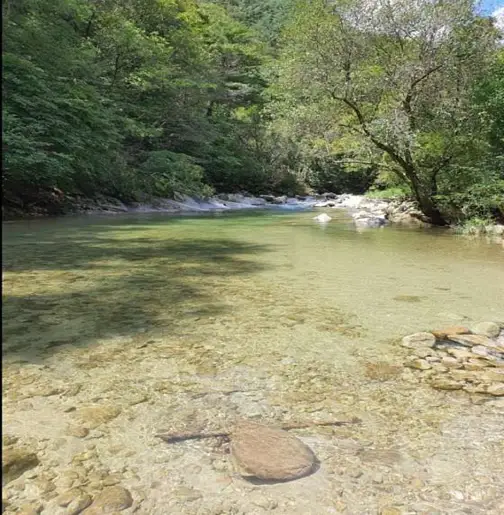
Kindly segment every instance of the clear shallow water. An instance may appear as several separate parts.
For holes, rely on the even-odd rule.
[[[301,481],[249,492],[243,482],[232,482],[225,494],[245,513],[270,512],[275,501],[277,513],[377,513],[383,506],[397,506],[406,513],[456,512],[462,506],[474,513],[499,513],[498,501],[504,494],[502,468],[495,455],[503,452],[502,415],[498,401],[476,406],[466,394],[440,393],[415,384],[398,373],[387,378],[369,377],[368,366],[379,363],[400,366],[405,354],[396,341],[405,334],[466,321],[504,320],[504,253],[502,247],[454,236],[442,231],[413,231],[390,228],[357,232],[345,214],[331,211],[334,220],[323,226],[313,222],[314,212],[246,212],[194,216],[122,215],[111,217],[82,217],[4,224],[3,259],[5,430],[32,442],[58,472],[72,465],[71,456],[88,441],[68,434],[68,425],[88,425],[80,410],[92,406],[117,406],[121,414],[90,429],[105,432],[97,441],[96,467],[125,469],[121,484],[145,491],[140,513],[164,513],[167,505],[177,513],[232,513],[218,504],[223,495],[216,477],[224,471],[204,461],[205,443],[163,451],[167,463],[156,463],[160,451],[151,435],[160,425],[218,427],[239,416],[271,421],[343,418],[356,415],[363,419],[363,427],[326,434],[321,430],[304,434],[322,459],[321,471]],[[202,494],[188,506],[179,490],[181,483]],[[76,382],[83,387],[69,399],[65,388]],[[120,441],[125,455],[108,452]],[[151,486],[156,475],[164,478],[161,488]],[[51,385],[60,387],[59,394],[45,395]],[[183,472],[190,466],[203,468],[196,474]],[[254,503],[255,508],[242,499],[244,490]],[[141,393],[147,401],[131,403]],[[45,513],[54,513],[50,498]],[[76,412],[63,411],[71,403]],[[25,489],[18,497],[30,499]]]

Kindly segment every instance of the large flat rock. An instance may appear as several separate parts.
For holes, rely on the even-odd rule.
[[[231,435],[231,450],[232,456],[242,475],[267,480],[285,481],[299,478],[308,475],[315,469],[316,457],[309,447],[293,435],[284,430],[272,428],[255,422],[244,421],[237,424]]]

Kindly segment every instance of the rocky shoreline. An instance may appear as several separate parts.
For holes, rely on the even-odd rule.
[[[174,199],[153,197],[143,202],[125,203],[114,197],[99,196],[93,199],[75,196],[66,196],[58,190],[52,193],[53,206],[59,206],[56,211],[45,208],[35,208],[26,212],[19,210],[3,210],[3,219],[7,221],[23,218],[34,218],[52,215],[84,214],[95,215],[110,215],[130,213],[167,213],[174,214],[214,212],[232,210],[275,208],[284,210],[335,209],[342,209],[349,213],[358,229],[377,228],[390,224],[408,227],[427,228],[432,226],[413,200],[375,199],[363,195],[326,193],[319,195],[298,195],[294,197],[269,195],[254,196],[247,193],[221,193],[209,198],[203,199],[183,194],[176,194]],[[492,224],[476,230],[469,231],[463,236],[474,237],[484,237],[490,242],[504,245],[504,224]],[[325,224],[332,219],[329,215],[323,213],[314,219]],[[448,230],[459,232],[457,227],[451,226]]]
[[[504,323],[488,322],[481,322],[469,328],[465,326],[454,326],[430,332],[420,332],[404,337],[402,341],[402,346],[410,350],[411,354],[406,359],[405,366],[414,371],[421,382],[425,382],[435,389],[442,390],[463,390],[471,394],[483,394],[499,397],[504,396]]]
[[[355,195],[347,194],[337,195],[329,193],[322,195],[323,199],[314,204],[314,208],[345,209],[350,213],[357,228],[378,228],[390,224],[408,227],[427,228],[432,226],[415,202],[410,200],[388,199],[375,199],[362,195]],[[461,234],[467,237],[485,237],[488,242],[504,245],[504,224],[490,224]],[[452,226],[446,229],[456,233],[460,232],[458,227]]]

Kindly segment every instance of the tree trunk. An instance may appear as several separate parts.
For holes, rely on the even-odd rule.
[[[447,225],[447,222],[440,211],[435,205],[431,198],[425,198],[427,197],[419,198],[417,197],[417,201],[421,210],[429,219],[432,224],[439,226],[443,226]]]
[[[447,225],[447,221],[435,204],[434,197],[437,193],[437,182],[434,176],[427,186],[421,183],[414,169],[405,170],[406,177],[410,180],[413,193],[421,211],[429,220],[433,225],[442,226]]]

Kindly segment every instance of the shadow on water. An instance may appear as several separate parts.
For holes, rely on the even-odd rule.
[[[144,220],[142,233],[114,224],[56,226],[30,232],[30,226],[3,239],[3,355],[26,360],[39,359],[41,354],[54,353],[61,345],[84,346],[95,343],[97,339],[136,335],[157,329],[169,333],[183,333],[183,327],[200,319],[225,313],[230,307],[217,293],[228,277],[254,274],[262,269],[263,265],[254,260],[254,256],[269,250],[267,245],[250,244],[235,239],[213,238],[202,231],[194,238],[179,232],[159,232]]]

